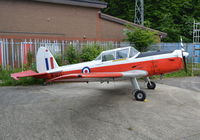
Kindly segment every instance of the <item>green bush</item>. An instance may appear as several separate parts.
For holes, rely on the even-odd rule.
[[[69,45],[65,51],[64,55],[64,59],[68,61],[69,64],[79,63],[80,61],[80,55],[72,45],[70,45],[70,47]]]
[[[95,44],[93,45],[88,45],[84,47],[83,48],[81,52],[81,53],[80,57],[82,61],[89,61],[93,60],[103,51],[102,47],[98,46],[100,45]]]
[[[128,38],[126,40],[130,42],[135,45],[136,49],[138,49],[140,51],[147,51],[148,47],[154,43],[157,43],[158,41],[158,39],[156,35],[156,32],[155,32],[148,30],[143,29],[134,27],[131,25],[127,25],[127,29],[129,29],[125,31],[125,35],[126,34]]]
[[[58,65],[58,66],[62,66],[63,65],[62,56],[58,55],[54,55],[56,56],[54,57]]]
[[[33,53],[29,51],[27,55],[27,59],[28,61],[27,65],[30,67],[33,63]]]

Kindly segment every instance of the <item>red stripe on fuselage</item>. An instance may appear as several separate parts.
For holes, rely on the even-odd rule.
[[[153,60],[145,61],[141,62],[137,62],[121,64],[107,66],[97,67],[91,68],[91,72],[122,72],[134,70],[144,70],[148,72],[148,76],[164,74],[164,73],[168,73],[172,72],[177,71],[183,68],[183,66],[182,59],[179,57],[172,57],[174,58],[169,58]],[[66,71],[58,73],[50,74],[49,74],[42,78],[47,78],[47,79],[51,78],[56,77],[59,75],[73,74],[78,73],[82,73],[82,69],[78,69],[80,70]]]

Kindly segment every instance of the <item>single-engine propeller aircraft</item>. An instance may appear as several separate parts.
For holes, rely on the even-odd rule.
[[[16,80],[22,77],[32,77],[45,79],[46,83],[55,82],[61,82],[66,81],[71,82],[76,81],[81,82],[98,81],[103,82],[115,81],[123,79],[130,79],[133,89],[132,93],[136,100],[140,101],[144,101],[146,97],[145,91],[141,90],[137,80],[137,78],[141,77],[145,77],[147,81],[147,89],[155,89],[156,85],[154,82],[149,79],[149,76],[157,75],[161,75],[167,73],[177,71],[185,67],[186,69],[186,60],[185,60],[188,55],[188,53],[183,50],[166,51],[148,52],[142,53],[138,51],[132,47],[126,47],[120,48],[104,51],[93,61],[75,64],[63,66],[58,66],[58,65],[53,56],[48,49],[44,47],[40,47],[37,52],[36,59],[37,72],[30,70],[22,72],[10,74]]]

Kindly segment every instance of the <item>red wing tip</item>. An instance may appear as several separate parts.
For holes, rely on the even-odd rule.
[[[27,71],[15,73],[12,73],[11,76],[13,79],[18,80],[19,80],[20,77],[26,77],[33,74],[37,74],[35,73],[37,72],[30,70]]]

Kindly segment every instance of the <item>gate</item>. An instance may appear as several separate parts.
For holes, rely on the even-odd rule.
[[[193,48],[192,63],[192,75],[193,77],[195,73],[199,73],[200,71],[200,62],[199,64],[200,60],[200,23],[198,23],[194,21],[193,28]]]

